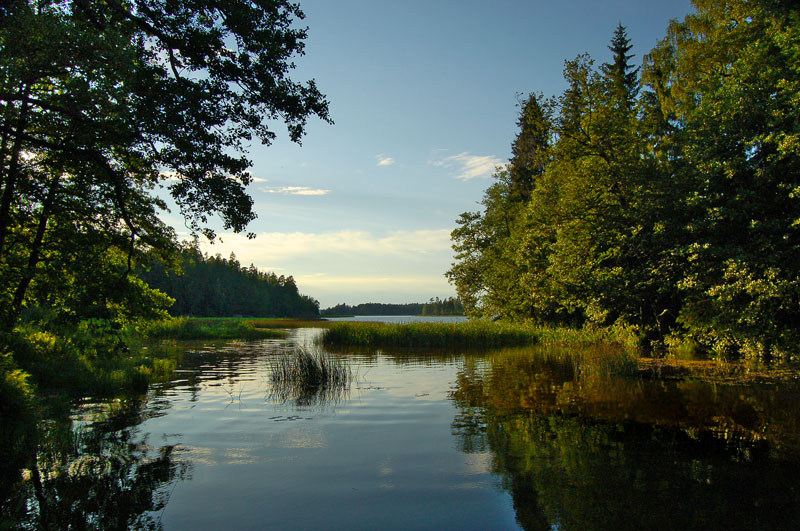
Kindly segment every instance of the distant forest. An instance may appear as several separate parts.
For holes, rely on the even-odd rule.
[[[437,297],[431,299],[426,303],[389,304],[381,303],[364,303],[353,306],[342,303],[332,307],[321,310],[320,315],[324,317],[341,316],[410,315],[428,315],[433,316],[464,315],[463,305],[456,298],[450,297],[442,300]]]
[[[234,316],[271,317],[294,317],[319,318],[319,304],[315,299],[300,294],[292,276],[278,276],[271,272],[262,272],[252,265],[245,267],[240,264],[233,253],[227,260],[219,255],[209,257],[192,247],[181,251],[179,262],[181,272],[171,271],[161,262],[155,259],[148,267],[140,267],[136,274],[151,287],[161,291],[176,300],[168,311],[173,316],[229,317]]]

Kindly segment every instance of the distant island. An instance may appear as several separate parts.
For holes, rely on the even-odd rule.
[[[336,305],[330,308],[320,310],[320,317],[361,316],[391,315],[456,316],[464,315],[464,308],[460,300],[454,297],[442,299],[436,297],[431,299],[426,303],[410,303],[400,304],[378,303],[369,302],[352,306],[342,303]]]

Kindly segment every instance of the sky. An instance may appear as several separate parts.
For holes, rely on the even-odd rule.
[[[557,96],[565,89],[562,72],[565,60],[587,52],[599,64],[610,60],[609,42],[618,23],[625,25],[632,43],[635,65],[664,35],[669,21],[693,12],[689,0],[455,1],[299,0],[309,32],[304,55],[295,59],[294,81],[314,80],[329,100],[333,126],[312,118],[300,147],[290,141],[282,124],[273,126],[279,137],[271,146],[250,145],[253,182],[249,187],[258,217],[247,229],[258,236],[250,241],[243,235],[220,233],[221,241],[201,246],[208,254],[236,255],[241,263],[295,278],[300,292],[318,299],[321,307],[368,302],[407,303],[456,295],[444,275],[454,261],[449,237],[461,212],[481,210],[479,203],[496,167],[507,162],[517,129],[518,95],[534,92]],[[183,223],[173,214],[168,220],[183,232]]]

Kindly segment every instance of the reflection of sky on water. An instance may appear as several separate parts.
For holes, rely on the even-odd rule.
[[[458,522],[515,527],[513,506],[486,465],[491,459],[461,453],[449,429],[455,412],[449,396],[459,365],[422,359],[397,361],[383,356],[354,355],[347,358],[355,377],[344,399],[307,408],[271,397],[268,357],[278,352],[278,345],[262,345],[260,354],[252,348],[224,349],[216,363],[209,353],[199,354],[196,364],[187,354],[185,378],[156,389],[154,399],[171,404],[167,414],[144,422],[139,428],[154,435],[166,434],[167,443],[177,444],[181,454],[192,462],[192,479],[176,486],[162,520],[167,530],[223,527],[260,528],[338,527],[334,523],[357,527],[443,527]],[[310,344],[318,333],[314,330],[292,331],[292,341]],[[462,515],[453,516],[452,506],[464,507]]]
[[[270,360],[285,353],[286,341],[194,345],[173,382],[152,388],[143,414],[137,407],[136,436],[155,444],[176,445],[175,458],[191,466],[191,475],[171,484],[168,504],[161,520],[165,529],[272,528],[545,528],[556,524],[565,529],[628,528],[656,522],[667,528],[745,526],[771,528],[800,522],[800,516],[784,509],[800,507],[800,458],[800,389],[796,386],[715,386],[692,381],[668,382],[614,377],[542,352],[514,349],[483,353],[421,353],[411,350],[333,354],[348,363],[356,376],[347,392],[313,402],[276,398],[271,389]],[[85,404],[74,414],[89,428],[91,418],[102,418],[114,404]],[[293,331],[293,341],[309,344],[318,331]]]

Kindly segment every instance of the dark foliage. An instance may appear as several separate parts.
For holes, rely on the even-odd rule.
[[[168,310],[174,316],[231,317],[236,316],[259,317],[288,317],[319,318],[319,304],[315,299],[300,294],[292,276],[278,276],[271,272],[262,272],[252,265],[245,267],[241,265],[233,254],[227,259],[220,256],[208,256],[191,246],[180,254],[180,271],[170,271],[161,262],[154,260],[147,268],[141,267],[136,274],[152,288],[162,291],[176,301]]]

